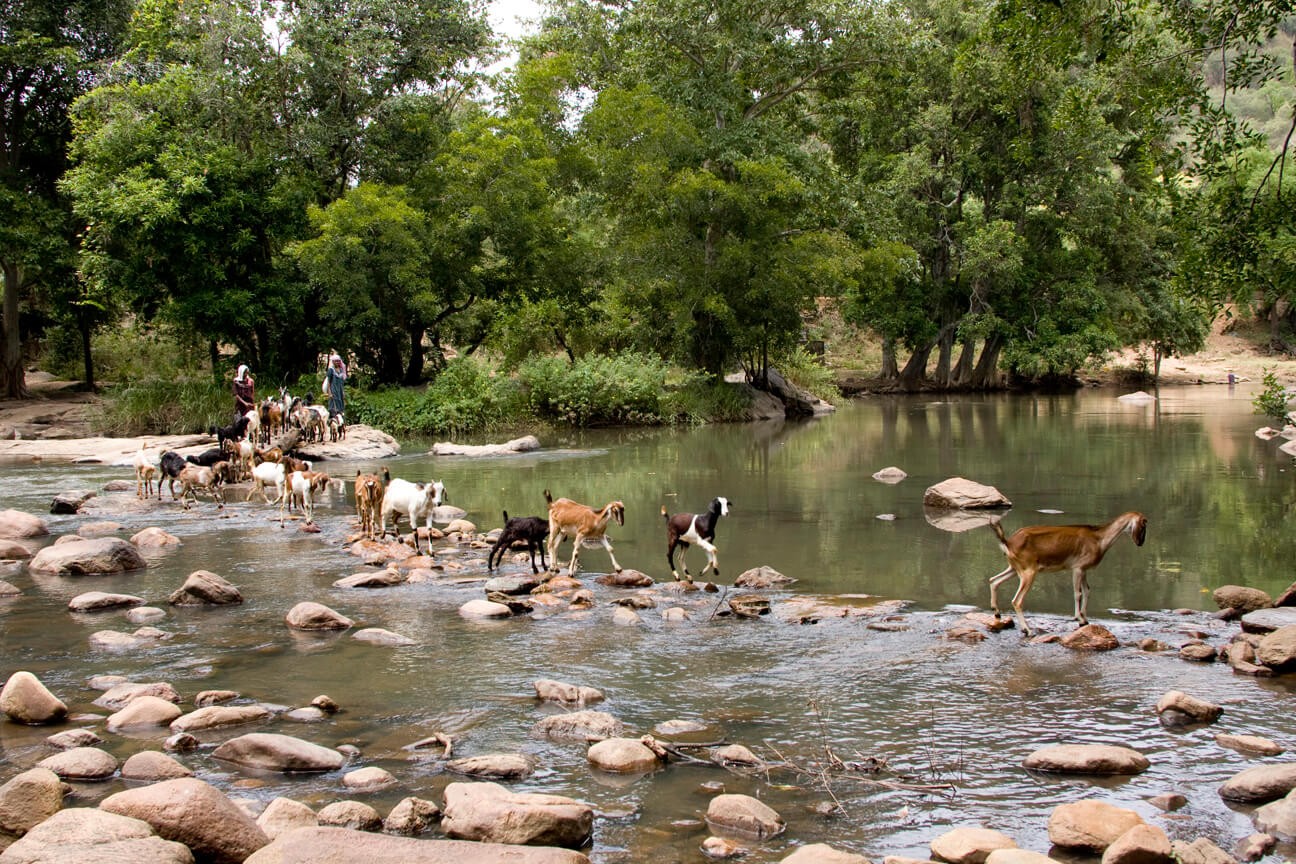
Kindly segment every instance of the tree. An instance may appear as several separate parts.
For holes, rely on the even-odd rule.
[[[68,278],[75,234],[55,185],[66,166],[66,151],[71,132],[68,111],[73,101],[88,87],[99,64],[114,55],[130,6],[125,0],[75,0],[65,3],[49,3],[42,0],[13,0],[0,6],[0,275],[3,279],[3,304],[0,310],[0,395],[13,398],[27,394],[22,364],[21,302],[36,287],[48,287]]]

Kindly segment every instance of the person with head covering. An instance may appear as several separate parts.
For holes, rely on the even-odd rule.
[[[233,392],[235,403],[235,419],[244,416],[255,407],[255,382],[250,373],[247,365],[239,365],[233,383]]]
[[[344,414],[344,384],[347,378],[347,368],[339,354],[331,351],[322,388],[327,396],[327,410],[330,418],[340,414]]]

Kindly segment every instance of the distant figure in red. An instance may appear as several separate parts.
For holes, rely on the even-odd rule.
[[[246,365],[239,365],[233,383],[233,392],[235,403],[235,420],[245,415],[255,407],[255,382]]]

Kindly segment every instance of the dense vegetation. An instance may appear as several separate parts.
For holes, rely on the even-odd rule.
[[[873,4],[828,0],[753,5],[743,0],[549,0],[539,32],[521,43],[515,68],[491,81],[481,71],[500,51],[479,0],[79,0],[66,4],[16,0],[1,9],[0,267],[4,278],[0,392],[22,393],[22,348],[43,341],[79,355],[89,384],[97,333],[161,334],[218,375],[246,361],[266,384],[311,373],[326,349],[345,351],[369,385],[433,385],[415,394],[371,393],[357,402],[375,415],[418,415],[437,428],[479,428],[521,414],[581,423],[670,420],[720,408],[708,383],[740,366],[759,385],[771,363],[793,356],[815,303],[830,303],[883,344],[881,377],[899,387],[1001,387],[1003,373],[1029,380],[1066,376],[1118,346],[1143,346],[1156,358],[1197,349],[1215,312],[1229,300],[1270,315],[1275,343],[1285,343],[1296,291],[1291,174],[1293,3],[928,0]]]

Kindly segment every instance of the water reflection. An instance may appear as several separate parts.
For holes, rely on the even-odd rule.
[[[500,513],[540,515],[544,489],[596,506],[617,498],[627,503],[626,527],[613,533],[618,559],[659,579],[669,579],[660,509],[700,511],[717,494],[734,502],[716,537],[724,577],[764,563],[800,580],[775,598],[808,594],[869,594],[913,600],[916,611],[904,632],[874,632],[857,619],[826,619],[815,625],[714,619],[668,624],[650,609],[639,628],[613,627],[606,603],[585,614],[491,622],[460,620],[456,607],[480,594],[480,584],[422,584],[367,591],[333,589],[332,581],[365,568],[341,550],[349,501],[337,498],[320,506],[321,536],[281,529],[261,505],[236,504],[220,519],[209,506],[114,515],[129,530],[159,524],[185,541],[142,573],[92,579],[11,574],[24,596],[0,603],[0,673],[30,668],[78,712],[96,711],[86,678],[102,672],[171,682],[189,699],[204,689],[234,689],[248,699],[297,707],[326,692],[345,710],[322,724],[270,726],[326,744],[353,743],[402,783],[367,799],[382,812],[408,793],[436,799],[450,778],[437,756],[404,748],[438,730],[456,739],[455,756],[512,750],[534,756],[542,769],[518,787],[574,795],[598,807],[595,860],[696,860],[709,779],[768,800],[789,822],[787,835],[760,847],[754,860],[777,861],[795,844],[823,841],[871,855],[925,856],[930,837],[951,824],[987,823],[1044,852],[1047,812],[1056,804],[1094,794],[1155,817],[1145,799],[1165,790],[1191,794],[1185,820],[1162,824],[1177,838],[1205,831],[1223,841],[1250,833],[1247,818],[1220,804],[1212,786],[1250,762],[1212,742],[1215,730],[1291,737],[1292,683],[1235,678],[1224,668],[1127,651],[1091,658],[1051,646],[1024,646],[1011,631],[974,645],[938,639],[953,606],[986,608],[988,578],[1004,565],[992,533],[981,526],[953,534],[932,526],[920,502],[925,487],[955,475],[994,485],[1015,502],[1002,524],[1099,522],[1132,508],[1151,518],[1147,545],[1118,544],[1092,574],[1091,615],[1125,639],[1150,630],[1177,644],[1188,627],[1219,639],[1227,627],[1202,614],[1186,618],[1163,610],[1209,608],[1208,589],[1228,581],[1280,592],[1292,580],[1292,461],[1254,437],[1248,392],[1200,388],[1165,393],[1154,406],[1126,408],[1108,393],[943,399],[884,397],[851,404],[818,422],[671,430],[610,430],[554,435],[547,453],[482,461],[407,455],[389,463],[395,477],[444,480],[453,501],[484,529],[499,525]],[[669,719],[692,719],[771,758],[810,765],[828,748],[845,759],[880,758],[903,777],[957,783],[958,797],[921,796],[880,787],[865,777],[839,779],[830,790],[795,773],[755,776],[684,766],[614,782],[591,774],[581,745],[535,739],[529,729],[548,711],[530,698],[531,682],[544,676],[601,688],[609,709],[638,735]],[[1018,765],[1036,746],[1078,741],[1127,744],[1146,752],[1154,766],[1144,775],[1110,784],[1028,775]],[[135,630],[120,610],[73,616],[66,601],[90,589],[131,593],[166,609],[167,644],[125,654],[89,649],[95,630]],[[42,513],[56,492],[126,476],[128,468],[6,468],[0,504]],[[300,637],[283,627],[286,610],[301,599],[325,602],[363,627],[384,627],[415,640],[410,647],[384,648],[358,643],[349,633]],[[1173,687],[1228,705],[1219,728],[1169,734],[1149,713],[1160,694]],[[166,607],[165,598],[199,567],[235,581],[247,599],[243,606],[210,610]],[[347,796],[337,777],[257,777],[264,786],[236,791],[265,801],[282,793],[318,806]],[[0,780],[44,757],[43,731],[0,722]],[[1032,622],[1060,630],[1073,602],[1065,577],[1042,577],[1031,594]],[[202,752],[183,757],[205,778],[229,788],[246,776]],[[120,758],[158,744],[160,738],[110,736],[106,746]],[[875,482],[870,474],[892,464],[910,475],[896,486]],[[79,783],[78,800],[89,804],[118,786]],[[57,534],[98,517],[50,517]],[[377,463],[339,464],[330,473],[346,478]],[[582,556],[589,567],[606,568],[606,555],[595,548]],[[819,806],[836,798],[845,812],[827,817]],[[212,744],[246,729],[204,737]],[[473,573],[485,551],[466,558]]]

